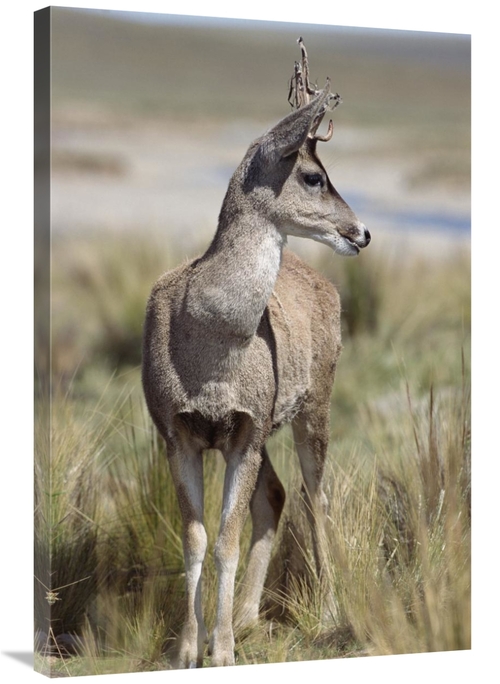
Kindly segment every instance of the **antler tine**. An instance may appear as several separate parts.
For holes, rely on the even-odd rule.
[[[327,110],[333,111],[342,101],[340,97],[337,93],[328,93],[328,96],[316,117],[312,125],[309,133],[309,137],[318,141],[326,142],[330,140],[333,134],[333,121],[330,119],[327,132],[324,136],[317,135],[317,130],[322,121]],[[328,77],[324,90],[329,91],[330,89],[330,80]]]
[[[315,88],[311,88],[309,81],[309,69],[308,58],[304,43],[302,37],[299,37],[298,41],[297,41],[300,47],[302,55],[302,69],[304,74],[305,90],[307,97],[307,104],[309,101],[309,95],[317,95],[318,92]]]
[[[294,65],[294,74],[290,80],[290,84],[288,100],[291,105],[297,109],[307,105],[310,101],[310,96],[316,96],[320,92],[315,88],[311,87],[309,79],[309,69],[307,53],[303,41],[302,37],[299,37],[298,42],[301,49],[302,57],[302,64],[296,61]]]
[[[318,141],[327,142],[332,138],[334,126],[332,121],[330,118],[327,132],[324,136],[316,135],[313,137]]]
[[[305,104],[307,104],[302,74],[302,68],[299,62],[295,61],[294,66],[294,75],[291,80],[291,84],[290,89],[293,90],[294,99],[294,103],[290,103],[297,109],[301,108]]]

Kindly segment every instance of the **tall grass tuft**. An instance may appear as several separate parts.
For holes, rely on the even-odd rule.
[[[409,401],[407,408],[393,417],[390,451],[383,451],[380,428],[384,436],[388,428],[372,416],[367,427],[371,440],[371,454],[354,454],[346,467],[332,464],[327,484],[330,507],[328,530],[329,562],[325,571],[326,581],[323,585],[311,579],[314,573],[309,551],[302,554],[302,565],[290,552],[290,540],[295,541],[294,554],[309,548],[304,517],[293,510],[298,502],[297,496],[288,515],[299,522],[299,530],[292,530],[290,523],[285,525],[274,562],[280,562],[281,587],[271,586],[271,593],[282,604],[282,614],[299,629],[307,644],[329,648],[330,656],[348,653],[386,654],[468,649],[470,645],[470,430],[468,391],[452,396],[437,397],[431,388],[428,398],[417,407]]]
[[[92,415],[85,417],[79,415],[74,405],[65,396],[57,398],[57,389],[52,396],[51,412],[47,407],[39,407],[35,456],[34,487],[35,509],[34,513],[35,573],[35,628],[39,633],[38,641],[40,645],[63,634],[77,633],[83,623],[87,607],[98,589],[100,571],[98,557],[99,529],[99,493],[103,462],[101,457],[107,428],[106,423]]]
[[[72,378],[74,374],[99,361],[113,371],[128,366],[137,366],[141,360],[142,332],[146,303],[154,281],[163,273],[182,261],[183,256],[151,236],[149,240],[137,240],[134,235],[124,235],[119,238],[93,235],[82,238],[70,238],[71,248],[67,243],[67,238],[59,236],[54,246],[53,338],[52,342],[53,370],[56,377]]]

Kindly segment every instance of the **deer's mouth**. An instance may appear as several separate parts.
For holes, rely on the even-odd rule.
[[[360,251],[360,247],[352,240],[346,237],[344,237],[344,238],[351,248],[352,247],[358,254]]]

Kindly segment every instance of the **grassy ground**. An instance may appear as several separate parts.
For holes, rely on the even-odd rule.
[[[237,663],[255,663],[463,649],[470,648],[470,274],[467,248],[437,259],[399,255],[396,260],[374,245],[356,260],[344,260],[327,252],[317,267],[337,284],[343,296],[344,346],[332,399],[332,434],[326,482],[329,503],[329,556],[326,589],[320,590],[311,571],[311,549],[300,494],[299,468],[287,429],[272,439],[270,453],[288,495],[263,600],[261,622],[253,631],[237,636]],[[145,411],[139,380],[140,336],[145,300],[155,277],[180,259],[174,250],[123,236],[119,240],[73,236],[53,242],[53,355],[52,452],[49,470],[46,434],[40,428],[37,454],[35,535],[38,555],[35,585],[38,649],[35,669],[54,674],[73,675],[167,669],[182,620],[183,572],[180,520],[163,448]],[[206,526],[212,546],[217,533],[223,471],[220,457],[212,451],[205,456]],[[208,625],[214,624],[216,576],[210,552],[205,565],[205,615]],[[242,541],[242,559],[250,539],[248,526]]]

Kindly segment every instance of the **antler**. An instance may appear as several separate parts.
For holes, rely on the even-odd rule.
[[[301,36],[297,41],[301,49],[302,58],[301,63],[296,61],[294,67],[294,74],[290,81],[288,100],[292,107],[298,109],[306,105],[310,102],[311,96],[317,97],[322,91],[318,90],[316,84],[312,87],[309,80],[309,66],[307,53]],[[330,140],[333,134],[333,120],[329,121],[327,133],[323,136],[317,135],[317,130],[328,108],[332,110],[342,102],[340,96],[336,93],[331,93],[318,113],[309,132],[309,137],[318,141],[326,141]],[[330,90],[330,80],[328,77],[324,90]]]

